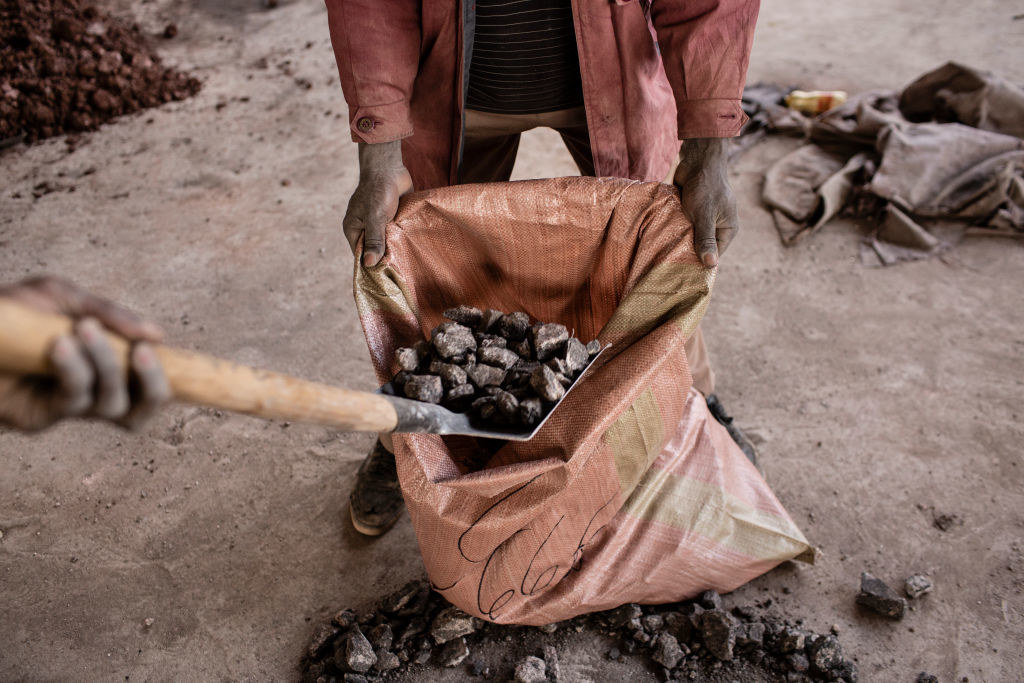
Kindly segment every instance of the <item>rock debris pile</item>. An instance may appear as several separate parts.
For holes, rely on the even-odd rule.
[[[772,602],[769,598],[755,607],[724,608],[720,595],[709,590],[694,600],[659,606],[624,605],[613,610],[539,628],[495,625],[468,615],[451,606],[424,581],[412,582],[379,603],[373,611],[360,616],[351,610],[343,610],[315,633],[301,667],[303,681],[359,683],[399,678],[428,679],[431,672],[459,667],[464,676],[532,683],[568,680],[556,646],[560,634],[591,630],[615,643],[603,655],[620,663],[632,658],[662,681],[701,680],[717,671],[759,672],[767,679],[789,681],[857,681],[856,664],[845,658],[836,634],[820,634],[764,613]],[[485,655],[489,643],[507,645],[499,657]]]
[[[530,429],[537,425],[602,349],[597,339],[586,344],[571,336],[565,326],[557,323],[532,322],[525,312],[506,313],[491,309],[484,311],[471,306],[463,305],[443,312],[448,321],[432,329],[430,341],[422,340],[410,348],[397,348],[395,360],[399,370],[390,383],[397,394],[413,399],[442,405],[455,412],[471,412],[484,426]]]
[[[163,66],[137,25],[128,25],[97,10],[95,6],[80,0],[41,0],[37,2],[2,0],[0,4],[0,142],[22,139],[31,142],[68,132],[88,131],[115,117],[194,95],[200,88],[199,80]]]

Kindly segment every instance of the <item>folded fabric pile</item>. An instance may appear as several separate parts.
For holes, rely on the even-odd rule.
[[[772,165],[766,176],[762,198],[772,211],[781,240],[788,246],[820,228],[847,206],[856,214],[878,217],[877,226],[865,240],[860,256],[867,265],[886,265],[936,255],[970,234],[1024,236],[1024,90],[994,74],[950,63],[917,79],[900,94],[893,91],[868,91],[809,121],[809,142]],[[769,131],[791,132],[800,128],[762,85],[747,102],[754,112],[754,125]]]

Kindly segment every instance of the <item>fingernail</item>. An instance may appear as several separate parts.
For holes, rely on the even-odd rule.
[[[53,351],[54,357],[60,361],[64,361],[68,359],[71,353],[71,345],[72,343],[70,339],[62,336],[57,339],[54,344]]]
[[[373,266],[377,264],[379,258],[376,253],[370,252],[366,252],[363,257],[363,262],[364,266]]]
[[[78,326],[78,332],[85,340],[91,342],[95,341],[100,333],[100,328],[98,323],[94,320],[90,318],[81,321]]]
[[[712,253],[708,253],[703,256],[703,262],[706,267],[713,267],[717,265],[717,256]]]
[[[136,361],[141,368],[146,369],[152,368],[155,364],[155,356],[152,350],[145,346],[138,346],[135,351]]]

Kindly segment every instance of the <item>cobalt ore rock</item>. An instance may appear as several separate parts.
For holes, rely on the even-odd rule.
[[[396,372],[391,383],[396,393],[411,399],[438,404],[456,412],[469,412],[485,426],[528,429],[537,425],[602,349],[597,339],[585,344],[569,334],[565,326],[557,323],[532,323],[525,312],[504,313],[493,309],[484,311],[466,304],[444,311],[446,321],[433,329],[429,341],[421,340],[412,346],[397,349],[395,355]]]

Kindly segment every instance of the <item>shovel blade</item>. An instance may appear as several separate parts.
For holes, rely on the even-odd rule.
[[[443,435],[467,435],[483,438],[513,441],[528,441],[540,430],[569,394],[586,376],[594,366],[596,361],[611,345],[604,346],[593,358],[539,423],[531,428],[497,427],[484,425],[468,413],[456,413],[438,405],[397,397],[395,388],[390,382],[381,387],[379,393],[387,395],[389,400],[394,404],[399,417],[395,433],[431,433]]]

